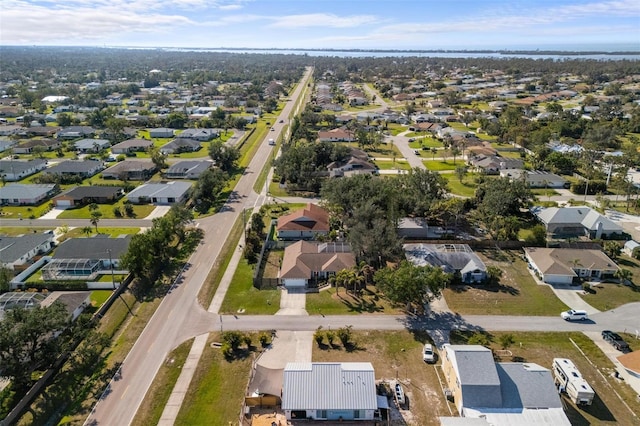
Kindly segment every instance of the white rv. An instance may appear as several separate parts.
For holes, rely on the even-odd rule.
[[[594,397],[595,393],[571,360],[563,358],[553,358],[553,364],[554,380],[560,392],[565,392],[574,403],[581,405],[591,405]]]

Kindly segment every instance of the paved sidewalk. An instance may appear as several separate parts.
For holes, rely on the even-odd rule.
[[[614,365],[621,378],[640,396],[640,378],[631,376],[616,358],[624,354],[617,350],[610,344],[603,339],[600,332],[583,332],[586,336],[590,338],[610,360]]]

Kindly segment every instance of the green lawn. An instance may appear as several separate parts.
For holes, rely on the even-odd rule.
[[[6,206],[0,207],[0,211],[2,212],[1,218],[8,219],[18,219],[20,218],[25,220],[30,219],[35,219],[40,217],[46,213],[51,209],[51,204],[45,201],[41,204],[37,206]]]
[[[434,160],[436,161],[430,160],[426,160],[422,162],[428,170],[435,171],[450,171],[455,170],[458,165],[463,165],[463,162],[456,161],[455,165],[452,160],[450,161]]]
[[[512,151],[501,149],[497,149],[498,153],[501,157],[519,159],[523,157],[521,157],[521,153],[518,151]]]
[[[121,228],[113,227],[102,227],[98,227],[100,234],[106,234],[114,238],[124,234],[136,234],[140,232],[140,228],[132,227],[125,227]],[[84,233],[82,228],[77,227],[67,231],[63,237],[64,238],[85,237],[88,236]],[[92,232],[90,236],[95,234],[95,228],[92,228]]]
[[[253,275],[253,265],[249,265],[244,257],[239,263],[220,310],[221,313],[233,314],[240,313],[256,315],[257,314],[264,314],[269,315],[274,314],[279,310],[280,302],[280,289],[264,290],[259,290],[253,287],[252,277]]]
[[[22,227],[0,227],[0,235],[9,236],[16,236],[29,233],[35,233],[44,232],[45,230],[49,230],[52,228],[44,227],[28,227],[24,226]],[[1,218],[0,221],[1,224]]]
[[[633,275],[632,280],[632,285],[628,286],[614,283],[603,283],[592,287],[593,293],[585,294],[579,294],[585,301],[595,308],[602,311],[610,310],[622,305],[640,301],[640,260],[634,259],[627,256],[620,256],[617,260],[617,264],[621,268],[630,270]]]
[[[401,160],[397,160],[394,162],[390,160],[374,160],[374,164],[381,170],[409,170],[412,168],[407,161]]]
[[[557,298],[549,287],[545,285],[538,285],[529,272],[526,263],[522,260],[520,251],[481,250],[476,252],[487,266],[492,265],[499,267],[503,271],[503,275],[498,286],[487,286],[483,285],[454,287],[445,290],[444,295],[450,310],[464,315],[530,315],[555,316],[569,308]]]
[[[97,308],[101,307],[107,299],[111,296],[112,292],[111,290],[95,290],[91,292],[90,298],[92,306],[93,306]]]
[[[474,197],[477,186],[473,181],[473,175],[468,175],[464,178],[462,182],[459,181],[457,176],[453,173],[448,174],[441,174],[441,176],[447,180],[448,190],[453,194],[465,197]]]
[[[311,315],[342,315],[368,313],[399,314],[401,312],[393,308],[389,302],[381,297],[374,286],[370,286],[363,291],[361,296],[356,297],[349,293],[343,288],[339,288],[337,293],[334,287],[325,289],[317,293],[309,293],[306,297],[306,310]]]

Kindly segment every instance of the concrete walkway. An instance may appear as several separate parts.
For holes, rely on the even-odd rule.
[[[154,208],[154,209],[148,216],[144,218],[148,220],[164,216],[171,208],[171,206],[158,206]]]
[[[66,208],[56,207],[54,207],[46,213],[40,217],[35,220],[44,219],[56,219],[60,214],[66,210]]]

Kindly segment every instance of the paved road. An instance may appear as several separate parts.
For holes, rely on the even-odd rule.
[[[272,146],[268,146],[267,139],[277,135],[283,124],[277,123],[275,131],[269,133],[259,148],[226,204],[218,214],[197,221],[199,227],[205,231],[205,239],[188,262],[193,265],[182,274],[183,282],[165,297],[121,366],[120,373],[110,384],[85,423],[92,425],[126,425],[131,423],[147,391],[166,356],[178,344],[193,335],[192,330],[205,327],[209,330],[218,329],[219,325],[212,326],[217,316],[206,312],[197,301],[197,295],[230,232],[232,226],[244,208],[251,208],[258,201],[257,196],[253,191],[253,186],[265,164],[271,156]],[[310,67],[291,97],[291,101],[286,104],[280,117],[286,120],[312,74]]]
[[[257,330],[269,330],[308,331],[315,330],[321,325],[324,329],[337,328],[348,325],[358,330],[400,330],[406,328],[429,330],[473,329],[492,331],[600,331],[604,329],[610,329],[620,332],[631,332],[640,331],[640,302],[626,305],[613,310],[591,315],[590,320],[582,322],[568,322],[561,319],[559,315],[551,317],[529,316],[515,316],[477,315],[461,316],[450,313],[433,313],[429,316],[416,317],[387,315],[341,315],[323,317],[319,315],[273,316],[221,316],[226,331],[231,329],[244,331]],[[217,324],[213,324],[210,331],[214,331],[219,323],[215,318]]]

